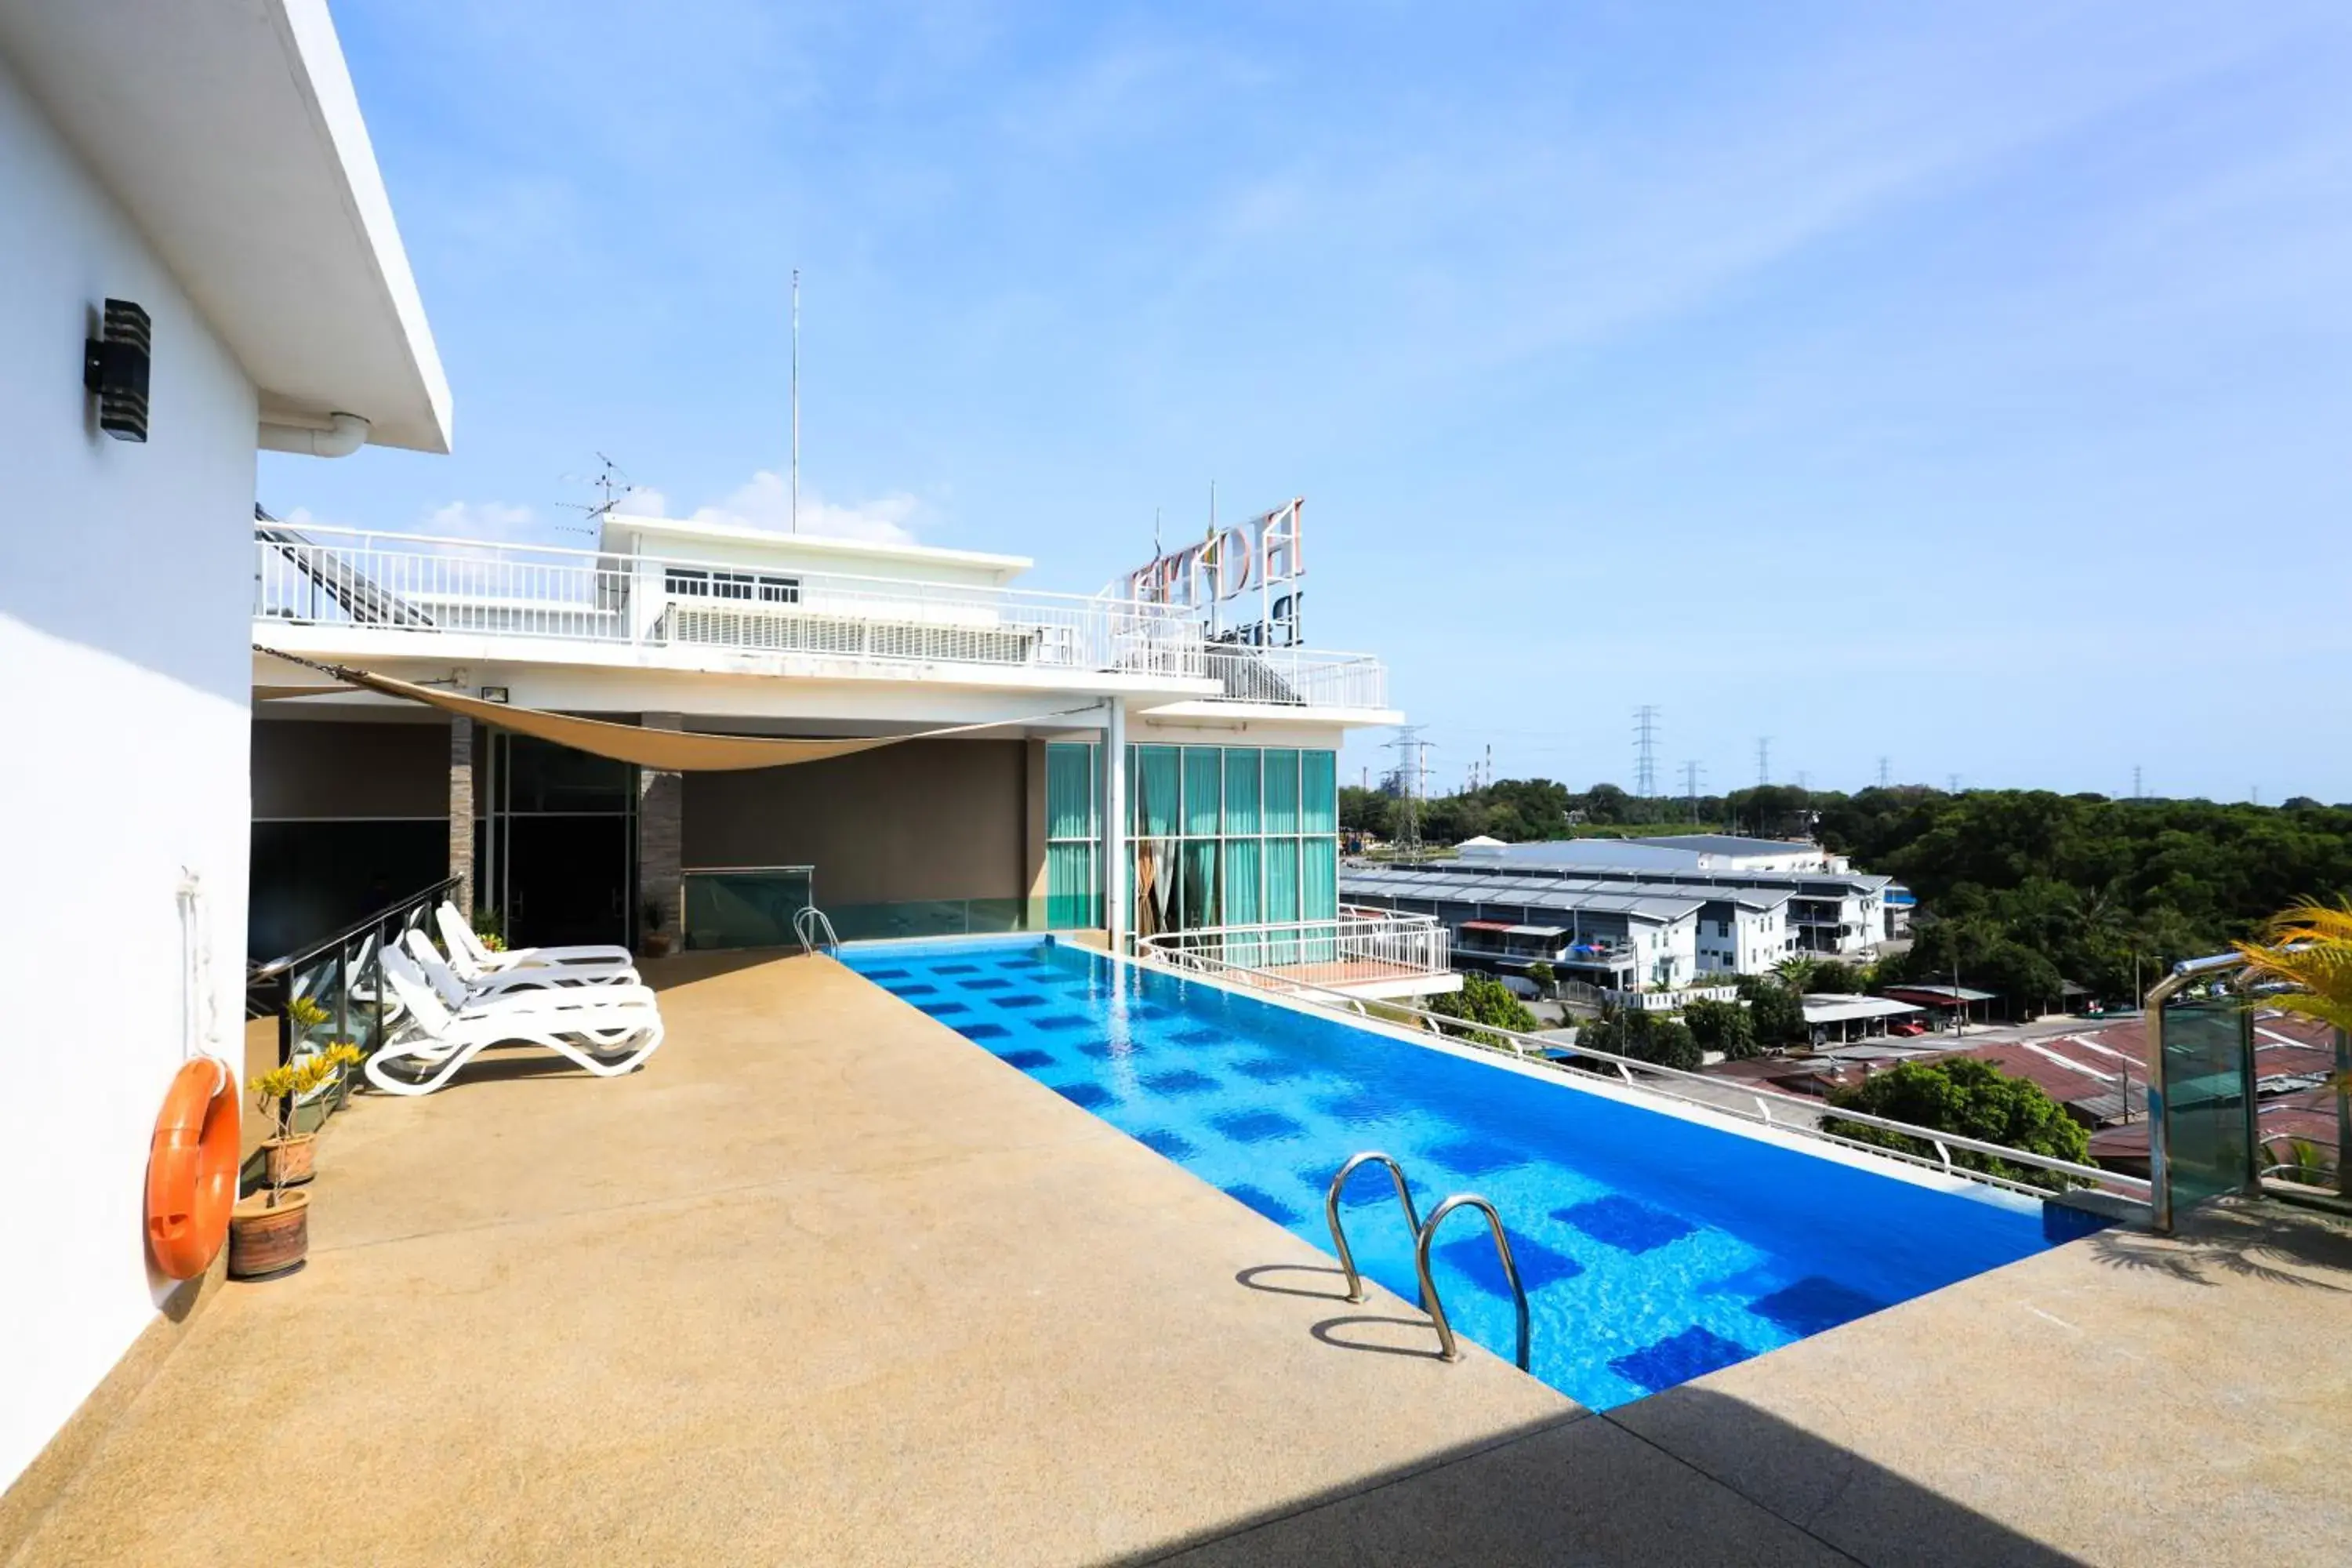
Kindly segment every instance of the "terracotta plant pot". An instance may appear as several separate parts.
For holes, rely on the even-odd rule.
[[[308,1243],[308,1193],[292,1192],[277,1194],[274,1205],[271,1193],[262,1192],[239,1202],[233,1212],[230,1225],[228,1275],[241,1280],[265,1279],[290,1273],[306,1264]]]
[[[265,1153],[267,1180],[274,1186],[292,1186],[310,1183],[315,1175],[316,1133],[307,1133],[266,1141],[261,1146]]]
[[[642,956],[650,957],[665,956],[672,951],[673,939],[666,933],[649,932],[642,937],[638,951]]]

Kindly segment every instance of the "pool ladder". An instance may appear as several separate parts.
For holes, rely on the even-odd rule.
[[[805,954],[822,951],[829,952],[839,949],[840,941],[829,919],[820,908],[810,903],[793,916],[793,931]]]
[[[1415,1241],[1415,1262],[1421,1309],[1427,1312],[1439,1339],[1441,1360],[1458,1362],[1461,1352],[1433,1278],[1430,1262],[1433,1241],[1445,1218],[1458,1208],[1474,1208],[1485,1215],[1514,1300],[1517,1318],[1517,1364],[1522,1372],[1529,1368],[1530,1322],[1528,1302],[1499,1214],[1488,1200],[1473,1193],[1457,1194],[1444,1199],[1424,1222],[1418,1215],[1404,1171],[1397,1160],[1380,1151],[1363,1151],[1350,1157],[1339,1170],[1327,1190],[1326,1215],[1336,1252],[1346,1279],[1349,1303],[1362,1303],[1365,1293],[1362,1277],[1354,1261],[1340,1217],[1340,1197],[1349,1177],[1363,1165],[1378,1163],[1388,1170]]]

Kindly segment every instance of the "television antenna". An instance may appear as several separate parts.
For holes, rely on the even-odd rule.
[[[559,502],[562,508],[583,512],[583,523],[578,526],[556,524],[557,530],[593,536],[600,533],[603,523],[613,515],[621,500],[640,489],[613,459],[600,450],[596,455],[601,468],[593,479],[583,480],[574,475],[564,476],[568,482],[584,482],[598,491],[601,499],[594,502]]]

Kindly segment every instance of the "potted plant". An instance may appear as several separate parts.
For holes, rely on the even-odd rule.
[[[648,899],[642,909],[643,931],[638,946],[639,952],[647,958],[667,955],[671,950],[673,938],[665,931],[665,910],[660,900]]]
[[[296,1168],[304,1183],[313,1174],[314,1133],[296,1135],[291,1130],[295,1106],[361,1059],[361,1052],[349,1042],[334,1042],[326,1051],[257,1075],[248,1085],[257,1107],[272,1118],[274,1135],[263,1144],[268,1189],[241,1200],[233,1211],[230,1226],[228,1273],[238,1279],[262,1279],[291,1272],[307,1260],[307,1193],[289,1190]]]

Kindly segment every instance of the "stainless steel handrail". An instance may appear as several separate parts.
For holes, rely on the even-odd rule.
[[[1459,1347],[1432,1276],[1430,1259],[1432,1243],[1444,1219],[1457,1208],[1474,1207],[1485,1215],[1515,1300],[1517,1318],[1517,1366],[1524,1372],[1529,1369],[1530,1325],[1528,1303],[1499,1214],[1489,1201],[1475,1194],[1459,1194],[1444,1199],[1418,1230],[1414,1258],[1423,1308],[1429,1314],[1439,1339],[1441,1358],[1450,1363],[1460,1359]]]
[[[793,929],[805,954],[822,951],[836,951],[842,943],[829,919],[820,908],[812,904],[804,907],[793,916]],[[823,940],[821,944],[815,938],[821,932]]]
[[[1380,1151],[1364,1151],[1352,1155],[1340,1168],[1327,1190],[1326,1209],[1327,1220],[1336,1252],[1346,1278],[1349,1303],[1361,1303],[1365,1298],[1363,1281],[1345,1234],[1339,1210],[1341,1194],[1348,1177],[1363,1165],[1375,1163],[1387,1167],[1408,1221],[1409,1231],[1418,1238],[1422,1226],[1402,1168],[1394,1158]]]
[[[2143,1178],[1849,1110],[1753,1085],[1619,1056],[1579,1044],[1565,1049],[1615,1068],[1614,1081],[1720,1114],[1749,1120],[1776,1130],[2042,1199],[2051,1196],[2050,1189],[2032,1186],[1957,1163],[1949,1151],[1964,1150],[2073,1177],[2086,1185],[2104,1186],[2133,1200],[2145,1201],[2151,1184]],[[1490,1036],[1504,1040],[1511,1056],[1549,1068],[1602,1078],[1611,1077],[1549,1059],[1546,1053],[1563,1048],[1559,1041],[1391,1001],[1381,1001],[1382,1011],[1406,1014],[1435,1026],[1440,1037],[1464,1044],[1463,1036]],[[1345,992],[1196,953],[1155,952],[1151,956],[1173,969],[1205,968],[1234,971],[1253,992],[1288,992],[1302,1001],[1360,1018],[1357,998]],[[1937,1149],[1938,1159],[1841,1136],[1811,1123],[1805,1117],[1830,1117],[1904,1135]],[[1706,1086],[1710,1094],[1680,1092],[1677,1082]],[[1800,1113],[1794,1118],[1773,1117],[1775,1103]],[[1752,1114],[1737,1104],[1743,1098],[1756,1108]]]

